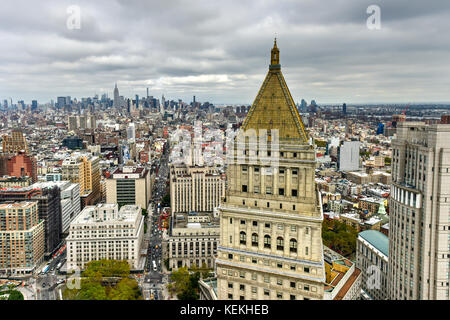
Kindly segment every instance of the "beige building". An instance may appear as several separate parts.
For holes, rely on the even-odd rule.
[[[177,166],[173,165],[170,169],[170,182],[171,208],[174,213],[187,213],[192,211],[199,212],[212,212],[214,208],[218,207],[221,199],[225,194],[225,176],[219,172],[215,167],[200,166],[187,166],[183,165]]]
[[[10,135],[3,135],[2,138],[2,152],[5,153],[13,153],[13,154],[23,150],[27,155],[29,151],[25,136],[23,135],[22,131],[18,130],[13,130]]]
[[[200,267],[205,266],[209,268],[214,268],[214,260],[217,254],[217,248],[220,230],[219,223],[219,219],[215,217],[210,213],[205,213],[201,214],[177,214],[173,215],[171,233],[168,242],[168,250],[169,266],[174,269],[181,267],[185,267],[192,268],[194,265]]]
[[[17,274],[32,274],[43,260],[45,247],[45,240],[44,221],[39,221],[38,208],[38,201],[25,201],[21,202],[5,203],[0,204],[0,275]]]
[[[151,198],[151,184],[150,169],[142,167],[124,166],[124,167],[116,169],[110,177],[106,179],[106,203],[133,204],[140,205],[142,208],[147,209]]]
[[[139,269],[140,248],[142,243],[144,232],[144,217],[141,212],[141,207],[134,205],[125,205],[119,209],[118,204],[97,204],[99,205],[85,207],[78,217],[70,224],[69,235],[66,239],[67,243],[67,270],[83,269],[86,263],[90,261],[103,259],[122,260],[127,260],[131,269]]]
[[[229,163],[227,171],[228,184],[226,194],[220,207],[220,243],[216,260],[217,272],[217,296],[222,300],[282,299],[303,300],[324,298],[325,271],[321,229],[323,218],[322,207],[315,183],[315,152],[282,74],[279,62],[279,51],[275,43],[271,55],[271,62],[268,73],[246,118],[233,148],[228,150]],[[268,146],[255,148],[255,136],[264,139],[264,129],[268,135]],[[249,138],[249,143],[241,138],[246,134]]]
[[[101,196],[100,185],[100,161],[98,157],[88,154],[75,152],[69,158],[64,160],[62,164],[62,180],[66,180],[80,184],[80,195],[83,196],[89,195],[89,204],[94,204],[98,202]]]
[[[450,213],[450,125],[446,124],[427,125],[420,122],[399,122],[396,136],[392,142],[392,183],[390,199],[389,244],[389,295],[390,299],[449,300],[450,250],[450,231],[449,227]]]

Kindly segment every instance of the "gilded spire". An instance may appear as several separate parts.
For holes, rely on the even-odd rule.
[[[278,129],[280,140],[304,144],[309,143],[309,138],[302,121],[281,71],[279,60],[279,51],[275,39],[273,47],[271,51],[271,64],[269,67],[269,71],[245,120],[242,127],[242,130],[255,129],[258,135],[261,129],[265,130]]]
[[[274,45],[271,51],[271,67],[280,67],[279,60],[279,49],[277,48],[276,37],[274,40]]]

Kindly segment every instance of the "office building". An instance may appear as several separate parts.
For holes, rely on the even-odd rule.
[[[390,201],[389,240],[390,244],[389,261],[389,299],[434,300],[449,300],[450,248],[449,222],[450,218],[450,125],[444,124],[427,125],[420,122],[398,122],[396,136],[392,143],[392,183]]]
[[[57,187],[60,191],[62,233],[67,233],[70,223],[77,217],[81,210],[80,193],[80,188],[78,183],[73,183],[69,181],[50,181],[48,182],[41,182],[33,184],[32,187],[41,189],[42,188],[50,188]]]
[[[266,129],[268,144],[267,149],[260,146],[255,151],[252,144],[244,142],[243,138],[237,139],[233,148],[234,156],[230,156],[227,172],[228,184],[225,196],[219,208],[220,216],[220,242],[216,261],[218,298],[222,300],[282,299],[303,300],[324,298],[325,272],[321,229],[323,218],[322,208],[315,184],[315,152],[282,74],[279,62],[279,51],[275,42],[271,55],[271,62],[268,73],[254,102],[239,132],[240,137],[247,135],[252,142],[257,135],[262,140]]]
[[[43,260],[45,243],[44,221],[39,219],[38,208],[38,203],[35,201],[23,201],[19,202],[4,203],[0,204],[0,274],[5,276],[10,275],[21,275],[32,274]]]
[[[147,209],[151,198],[151,184],[150,169],[143,167],[124,166],[116,169],[106,180],[106,203],[131,204],[140,205],[142,209]]]
[[[126,260],[129,264],[131,269],[136,269],[140,268],[140,250],[144,233],[144,217],[141,212],[141,207],[133,205],[126,205],[120,208],[117,204],[98,204],[95,206],[89,206],[85,207],[78,217],[70,224],[69,235],[66,239],[67,243],[67,271],[84,269],[87,262],[95,260],[107,259],[116,260]]]
[[[219,206],[221,198],[225,195],[225,176],[218,171],[217,168],[204,166],[204,167],[180,165],[172,165],[170,168],[170,182],[171,208],[174,213],[188,213],[193,211],[198,212],[212,212],[215,208]]]
[[[220,230],[219,223],[219,219],[215,217],[212,213],[192,213],[188,214],[174,214],[171,220],[172,226],[170,230],[168,245],[168,251],[169,265],[173,270],[182,267],[186,267],[191,268],[192,266],[214,268],[214,260],[217,254],[217,248]]]
[[[356,245],[356,256],[357,266],[362,272],[362,298],[369,300],[389,300],[388,293],[388,268],[389,246],[389,240],[387,236],[380,232],[375,230],[368,230],[359,232]]]

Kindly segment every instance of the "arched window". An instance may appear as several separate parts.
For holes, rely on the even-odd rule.
[[[271,237],[269,235],[265,235],[264,238],[264,248],[271,248]]]
[[[278,237],[277,240],[277,250],[282,250],[280,251],[284,250],[284,241],[282,237]]]
[[[290,239],[290,252],[297,252],[297,240],[295,239]]]
[[[245,246],[246,242],[246,233],[243,231],[241,231],[240,234],[240,244],[244,244]]]
[[[252,246],[256,246],[257,248],[258,244],[258,234],[254,233],[252,235]]]

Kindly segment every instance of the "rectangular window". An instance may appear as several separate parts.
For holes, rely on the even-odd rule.
[[[247,185],[242,185],[242,192],[247,192]]]
[[[284,188],[279,188],[279,195],[284,195]]]
[[[297,190],[296,189],[292,189],[292,196],[295,197],[297,196]]]

